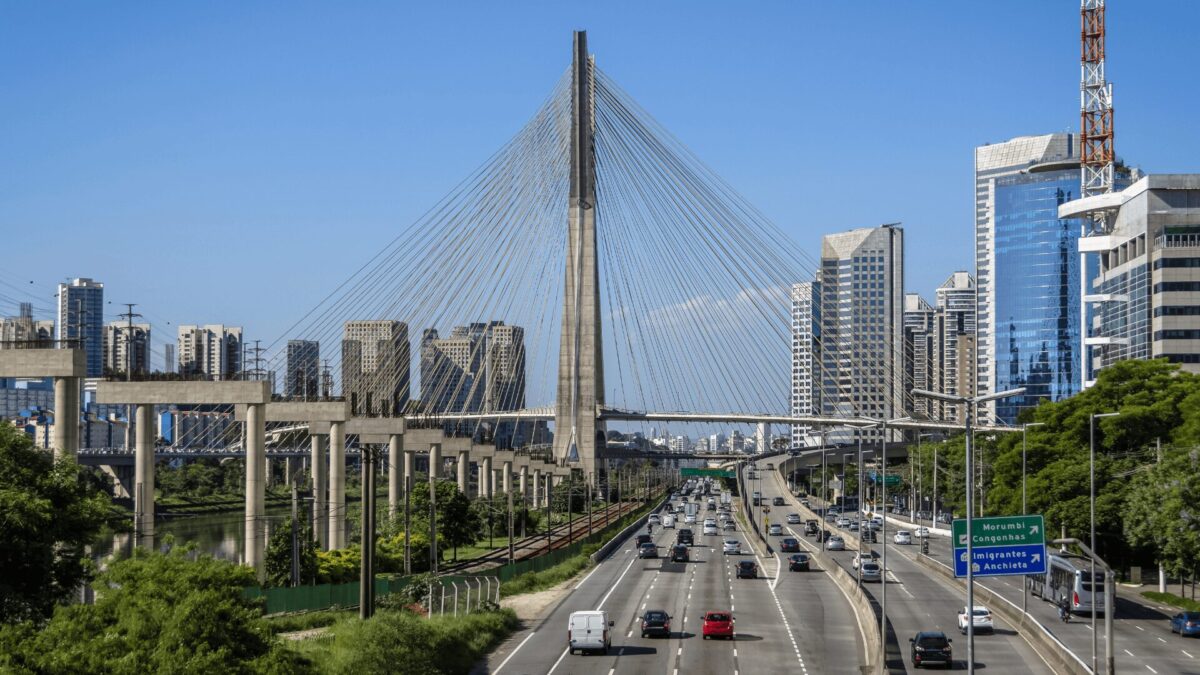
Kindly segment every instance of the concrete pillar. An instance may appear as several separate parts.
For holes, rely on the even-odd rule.
[[[523,504],[527,506],[529,502],[528,481],[528,466],[521,466],[519,470],[519,490]]]
[[[489,499],[493,496],[492,473],[492,459],[489,457],[484,457],[479,466],[479,489],[482,496]]]
[[[443,468],[440,443],[431,443],[429,451],[429,468],[428,477],[431,484],[440,478]]]
[[[135,492],[135,467],[131,465],[102,465],[99,469],[113,481],[114,497],[121,499],[132,499]]]
[[[284,481],[285,485],[290,486],[293,481],[293,474],[295,465],[297,464],[291,456],[284,457]]]
[[[81,416],[82,378],[68,378],[70,392],[67,402],[69,418],[69,423],[67,427],[68,441],[65,451],[72,456],[76,455],[81,445]]]
[[[543,504],[541,500],[541,495],[544,491],[542,479],[542,473],[541,469],[534,469],[533,496],[533,504],[535,508],[540,508]]]
[[[55,456],[59,457],[69,453],[70,439],[70,403],[72,387],[70,382],[75,378],[63,377],[54,378],[54,423],[51,438],[51,446],[54,450]]]
[[[415,489],[415,451],[406,449],[404,452],[404,482],[406,490]]]
[[[135,441],[135,507],[134,511],[135,545],[153,549],[154,541],[154,496],[155,488],[154,437],[151,431],[150,420],[152,416],[153,406],[148,404],[139,404],[136,408],[137,433]]]
[[[328,543],[328,533],[329,529],[327,491],[328,487],[327,470],[328,466],[327,453],[328,436],[323,434],[312,434],[310,438],[311,448],[311,486],[313,501],[312,509],[313,529],[317,543],[323,550],[329,550]]]
[[[493,466],[489,479],[491,482],[491,488],[493,495],[502,494],[501,470]]]
[[[512,460],[508,461],[504,461],[502,465],[502,481],[503,491],[506,495],[512,491]]]
[[[245,422],[246,483],[245,530],[244,563],[248,566],[254,568],[261,579],[264,571],[265,529],[265,492],[266,482],[264,473],[266,469],[265,444],[265,404],[251,404],[247,406]],[[138,426],[139,439],[145,431],[139,409]]]
[[[403,434],[391,434],[389,437],[388,452],[388,516],[394,519],[398,512],[402,498],[402,485],[403,469],[401,457],[404,453]]]
[[[469,497],[469,471],[470,465],[469,452],[464,450],[458,453],[457,467],[457,479],[459,491],[463,494]]]
[[[345,537],[346,507],[345,494],[346,460],[344,427],[342,422],[330,422],[330,440],[329,501],[330,519],[329,549],[340,549],[345,547]]]

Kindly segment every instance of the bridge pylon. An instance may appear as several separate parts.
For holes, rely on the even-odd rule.
[[[597,253],[594,131],[594,64],[587,50],[586,31],[576,31],[574,35],[572,75],[572,122],[570,140],[570,186],[568,208],[568,244],[564,278],[564,294],[555,415],[554,457],[560,465],[571,465],[582,469],[586,477],[594,481],[598,448],[604,448],[605,426],[597,417],[603,401],[603,362]]]

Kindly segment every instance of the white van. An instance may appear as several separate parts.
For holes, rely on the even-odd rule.
[[[673,516],[668,514],[664,514],[661,518],[661,526],[664,528],[675,528],[675,521]]]
[[[568,647],[569,653],[574,654],[575,650],[596,650],[607,653],[611,645],[610,628],[614,627],[614,622],[609,620],[607,612],[600,610],[578,611],[572,613],[569,618],[568,633]]]

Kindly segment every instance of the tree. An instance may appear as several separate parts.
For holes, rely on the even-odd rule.
[[[0,671],[123,673],[162,672],[194,673],[309,672],[308,664],[275,641],[262,618],[259,603],[244,596],[243,587],[255,584],[253,570],[205,555],[195,556],[189,548],[178,548],[166,554],[137,549],[131,558],[115,562],[99,578],[96,605],[59,606],[45,629],[38,631],[29,623],[0,630]]]
[[[32,441],[10,425],[0,424],[0,604],[0,624],[29,620],[40,622],[49,617],[55,605],[65,601],[90,577],[90,562],[84,548],[94,541],[109,512],[110,502],[93,481],[86,480],[75,461],[67,458],[56,460],[47,452],[34,447]]]
[[[1135,477],[1129,492],[1124,517],[1124,531],[1131,544],[1152,551],[1156,562],[1171,572],[1181,574],[1191,571],[1200,552],[1200,514],[1194,509],[1200,498],[1200,450],[1194,449],[1181,450],[1172,448],[1164,453],[1163,461]]]
[[[460,492],[456,483],[439,479],[436,483],[437,530],[439,546],[457,547],[473,543],[480,528],[478,515],[471,507],[470,499]],[[411,509],[415,530],[418,518],[428,532],[429,492],[427,484],[414,490],[411,497]],[[414,548],[413,559],[419,555]]]
[[[289,518],[285,524],[272,532],[265,555],[265,567],[267,583],[272,586],[290,586],[292,578],[293,538],[293,521]],[[304,519],[300,519],[296,535],[299,542],[299,581],[303,584],[315,579],[317,572],[317,563],[316,544],[312,534],[311,523]]]

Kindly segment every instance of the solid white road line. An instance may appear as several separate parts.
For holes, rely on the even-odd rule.
[[[493,672],[497,674],[534,635],[537,631],[533,631],[523,640],[517,646],[499,665]]]

